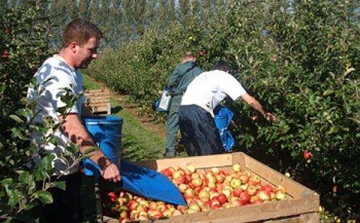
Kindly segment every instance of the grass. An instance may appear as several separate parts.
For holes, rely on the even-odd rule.
[[[127,109],[122,108],[115,95],[111,95],[111,106],[115,112],[112,115],[123,118],[122,126],[121,145],[121,159],[128,161],[136,161],[157,159],[162,157],[164,151],[165,137],[155,133],[141,123],[140,119],[135,116]],[[84,221],[86,223],[96,222],[96,202],[94,189],[95,181],[93,177],[84,176],[82,190],[82,201]],[[84,76],[84,89],[98,89],[103,86],[85,75]]]

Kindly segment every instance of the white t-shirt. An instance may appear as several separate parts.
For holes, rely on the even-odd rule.
[[[31,88],[28,89],[28,98],[33,101],[37,102],[36,111],[40,111],[35,118],[35,122],[43,122],[43,118],[51,118],[56,123],[60,122],[58,116],[61,114],[57,112],[57,109],[66,107],[66,103],[61,100],[61,96],[65,95],[68,89],[71,93],[71,95],[76,96],[80,94],[83,90],[83,82],[81,72],[68,65],[63,58],[58,55],[54,55],[53,57],[47,59],[36,73],[35,75],[36,81],[39,85],[37,89]],[[70,140],[60,130],[53,133],[57,139],[57,145],[50,143],[45,144],[45,149],[55,155],[56,158],[54,159],[53,164],[56,170],[55,175],[64,174],[70,174],[78,171],[78,164],[69,169],[70,165],[72,165],[77,154],[72,154],[66,150],[66,146],[70,144]],[[76,104],[66,111],[73,113],[77,113],[80,118],[81,112],[81,106],[85,101],[85,97],[81,97]],[[70,156],[66,161],[60,158],[65,154]],[[33,133],[33,135],[37,140],[39,137],[39,133]]]
[[[242,86],[234,77],[226,72],[218,70],[214,70],[212,71],[204,72],[198,76],[188,85],[187,89],[182,98],[181,105],[197,105],[201,107],[207,111],[214,117],[213,110],[227,95],[234,100],[235,100],[247,92],[245,90]]]

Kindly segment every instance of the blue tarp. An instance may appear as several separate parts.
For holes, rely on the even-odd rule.
[[[234,114],[230,109],[225,106],[221,105],[218,105],[214,110],[214,117],[215,123],[219,131],[221,139],[223,143],[224,149],[227,152],[233,147],[234,143],[234,139],[228,127],[229,126],[234,115]]]

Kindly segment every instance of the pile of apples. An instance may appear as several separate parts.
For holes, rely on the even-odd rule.
[[[117,194],[112,191],[107,195],[111,202],[111,212],[116,214],[120,222],[138,221],[151,219],[168,218],[175,216],[200,212],[236,207],[253,204],[259,204],[272,201],[281,200],[286,198],[286,191],[283,185],[273,186],[265,182],[262,182],[260,177],[247,170],[242,170],[240,164],[233,164],[229,171],[215,167],[207,170],[197,170],[192,166],[187,166],[187,168],[175,167],[167,167],[160,172],[175,184],[183,195],[188,206],[174,205],[159,201],[151,200],[131,193],[126,191],[121,191]]]

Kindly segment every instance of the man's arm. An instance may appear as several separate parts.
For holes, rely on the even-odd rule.
[[[268,121],[273,121],[275,117],[270,113],[268,113],[263,109],[261,104],[253,97],[247,93],[244,94],[240,96],[240,97],[251,106],[256,110],[262,114]]]
[[[81,122],[77,114],[73,113],[69,113],[66,117],[64,122],[62,126],[62,130],[72,142],[80,146],[80,152],[84,154],[88,149],[92,148],[97,146],[88,133],[85,127]],[[102,175],[104,179],[108,179],[117,182],[121,180],[121,177],[117,166],[113,163],[103,154],[101,150],[97,150],[90,153],[89,154],[90,159],[99,165],[102,171]],[[59,116],[60,120],[63,120],[63,116]]]

